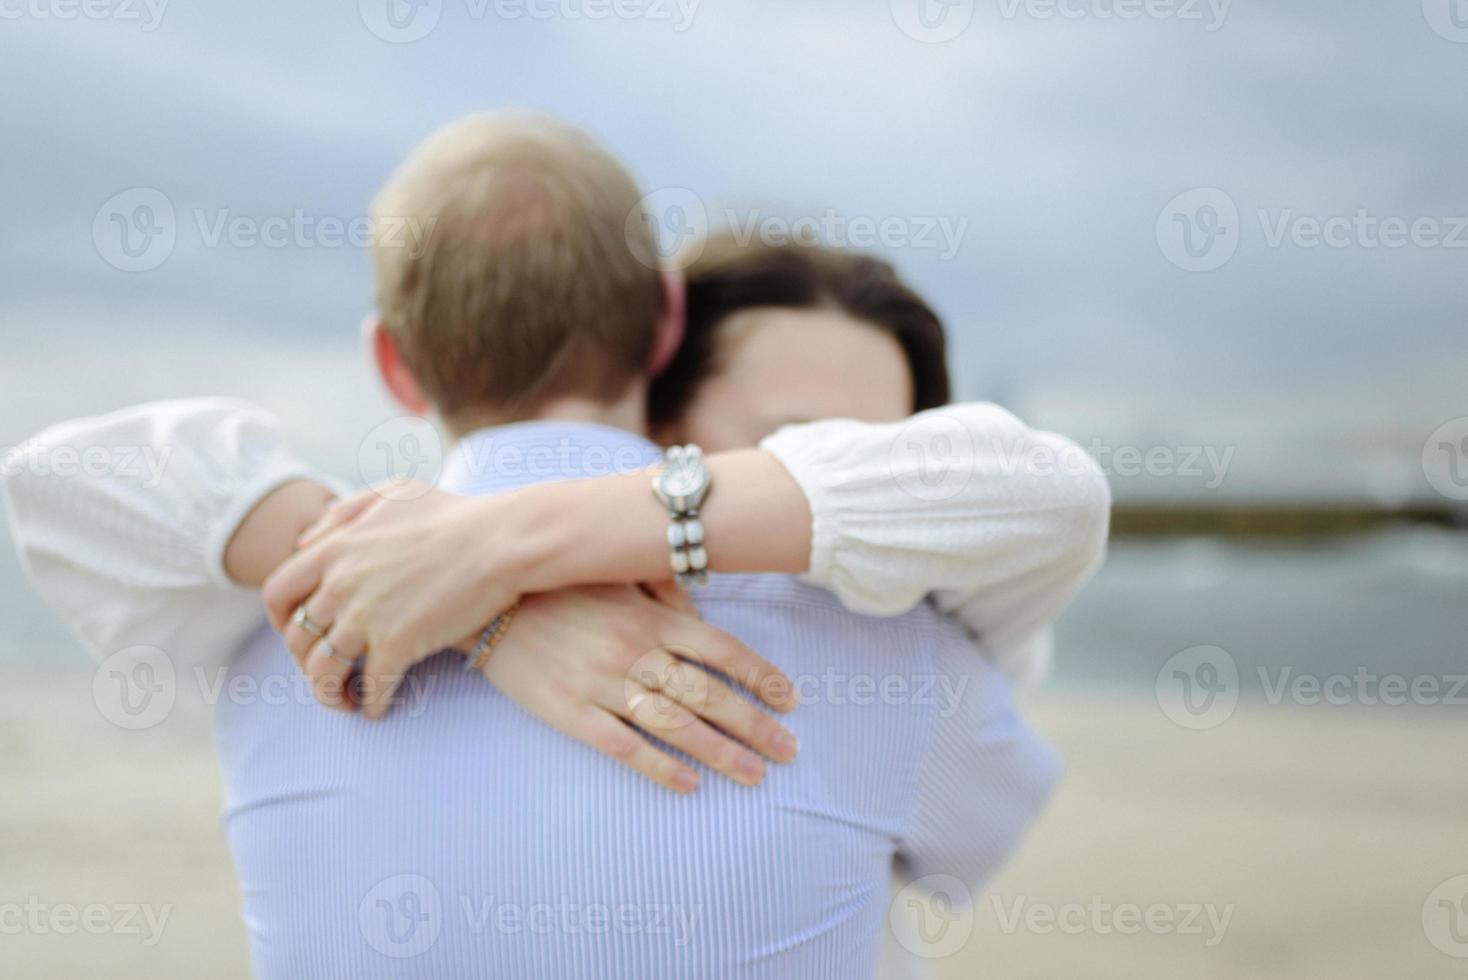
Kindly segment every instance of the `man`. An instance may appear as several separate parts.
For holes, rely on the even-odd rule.
[[[906,692],[940,679],[958,698],[827,696],[806,703],[788,722],[804,748],[794,763],[773,769],[757,791],[716,779],[690,797],[671,795],[529,717],[447,653],[420,664],[411,679],[428,694],[424,711],[396,711],[379,725],[296,701],[223,700],[216,721],[228,793],[225,822],[242,882],[256,970],[261,977],[340,976],[858,977],[871,974],[887,914],[886,887],[894,856],[916,877],[941,874],[978,884],[1008,852],[1047,795],[1056,764],[1013,714],[1007,683],[955,626],[926,607],[886,621],[850,614],[826,593],[780,577],[715,578],[698,596],[702,614],[796,676],[903,681]],[[572,461],[655,451],[640,433],[647,373],[672,341],[661,279],[628,251],[626,217],[638,208],[639,192],[624,170],[582,134],[540,118],[504,115],[468,118],[431,138],[400,170],[379,202],[378,213],[435,221],[427,253],[412,258],[380,247],[375,251],[380,309],[390,327],[373,335],[384,380],[410,411],[432,407],[463,440],[462,462],[491,440],[530,454],[548,446]],[[262,629],[233,658],[230,684],[290,674],[296,668],[278,636]],[[523,475],[472,472],[461,467],[447,472],[444,486],[463,495],[496,493],[530,481]]]

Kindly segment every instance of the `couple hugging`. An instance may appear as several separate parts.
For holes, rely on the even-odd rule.
[[[949,404],[943,328],[933,310],[881,260],[813,245],[761,245],[714,234],[683,273],[660,268],[636,182],[583,131],[539,115],[485,112],[450,124],[418,147],[379,193],[373,214],[433,229],[423,247],[374,246],[377,312],[364,331],[383,384],[406,412],[434,417],[456,441],[438,488],[343,496],[290,452],[269,415],[238,401],[162,402],[48,428],[25,449],[162,446],[172,453],[160,483],[118,475],[10,473],[5,484],[16,539],[35,585],[97,655],[150,644],[181,664],[226,663],[231,680],[307,675],[315,699],[222,699],[214,723],[227,796],[223,821],[240,879],[254,971],[259,977],[704,977],[853,978],[874,975],[887,942],[892,874],[962,902],[1002,867],[1056,782],[1057,760],[1015,712],[1014,688],[1046,667],[1049,624],[1102,560],[1110,499],[1101,471],[1064,438],[1030,429],[993,404]]]

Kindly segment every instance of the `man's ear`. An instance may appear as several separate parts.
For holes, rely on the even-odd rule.
[[[414,415],[427,416],[433,407],[423,393],[421,387],[404,362],[396,340],[387,329],[381,317],[373,314],[363,319],[362,328],[364,341],[370,352],[381,380],[396,403],[406,411]]]
[[[664,296],[663,312],[658,321],[656,337],[648,372],[649,377],[655,377],[661,374],[668,366],[682,342],[685,328],[686,306],[686,281],[680,270],[664,270],[661,274],[661,282]]]

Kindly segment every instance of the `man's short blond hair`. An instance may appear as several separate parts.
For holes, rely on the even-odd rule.
[[[637,184],[620,163],[583,131],[547,117],[520,112],[489,112],[465,117],[435,132],[397,169],[372,203],[377,306],[409,369],[451,426],[459,416],[487,409],[502,417],[523,417],[549,398],[576,395],[607,403],[620,395],[649,366],[664,298],[658,271],[646,258],[656,255]],[[403,228],[418,229],[418,236],[400,234]]]

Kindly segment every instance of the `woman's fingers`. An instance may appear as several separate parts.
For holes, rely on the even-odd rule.
[[[308,547],[331,531],[353,520],[373,503],[381,498],[376,490],[368,489],[333,501],[319,519],[304,531],[297,540],[296,545],[297,549]]]
[[[788,762],[796,756],[797,744],[793,734],[763,712],[734,693],[732,689],[696,663],[671,655],[680,651],[675,648],[671,652],[660,650],[644,655],[624,688],[628,716],[643,728],[681,748],[686,747],[671,737],[684,727],[717,725],[717,744],[702,738],[700,743],[718,749],[711,758],[697,757],[741,782],[750,774],[747,764],[735,771],[727,768],[737,757],[735,750],[743,750],[745,746],[777,762]]]
[[[353,711],[355,707],[348,685],[356,662],[364,652],[365,641],[359,631],[350,628],[349,624],[342,623],[336,625],[323,637],[315,641],[304,659],[302,668],[310,680],[314,696],[324,706],[338,710]]]
[[[781,670],[734,637],[699,620],[676,615],[670,616],[662,631],[663,646],[675,650],[681,656],[731,677],[772,708],[784,712],[792,711],[797,705],[793,682]]]
[[[624,716],[661,740],[735,781],[748,786],[756,785],[765,777],[764,761],[753,752],[700,719],[688,708],[661,691],[641,690],[629,697],[622,711]]]
[[[406,668],[401,665],[415,663],[417,658],[399,656],[399,651],[389,648],[374,647],[366,652],[359,683],[360,687],[360,705],[365,716],[375,721],[383,718],[393,703],[396,692],[406,675]]]
[[[591,706],[581,712],[572,735],[618,762],[628,766],[659,785],[681,794],[691,793],[699,786],[698,772],[668,754],[657,749],[642,735],[619,718],[602,708]]]
[[[641,587],[649,597],[669,608],[697,619],[702,617],[697,608],[685,590],[672,580],[643,583]]]
[[[321,541],[309,547],[299,551],[284,562],[267,578],[262,588],[262,597],[273,628],[283,633],[290,618],[303,603],[319,589],[327,560]],[[313,608],[312,612],[325,612]]]

